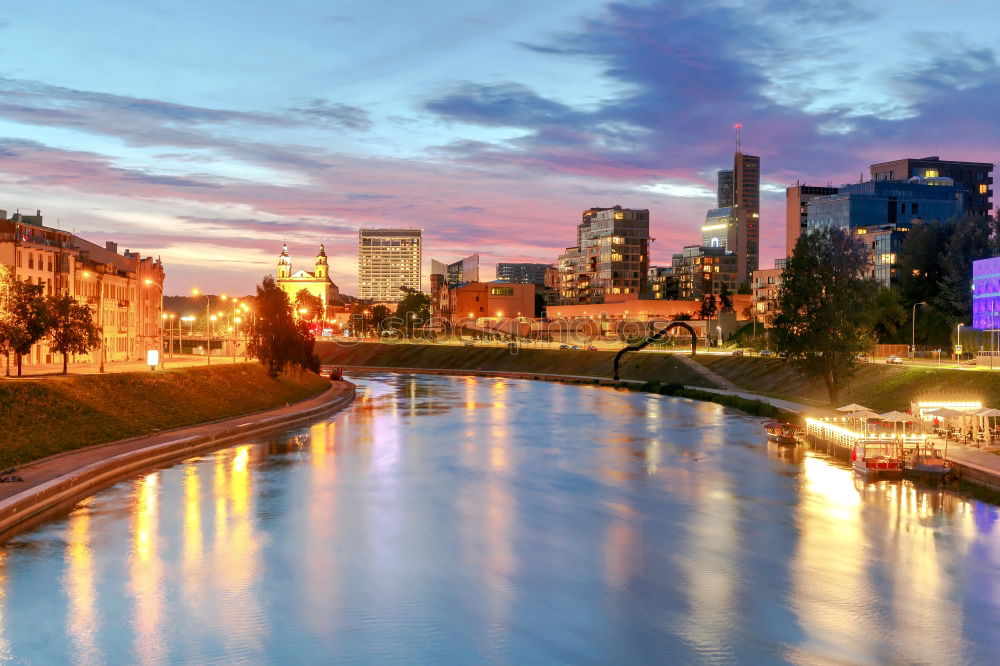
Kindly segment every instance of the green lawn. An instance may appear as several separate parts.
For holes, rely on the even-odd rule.
[[[256,363],[138,373],[57,376],[32,379],[0,379],[0,469],[72,449],[280,406],[316,395],[329,385],[329,381],[312,373],[295,373],[272,380]]]

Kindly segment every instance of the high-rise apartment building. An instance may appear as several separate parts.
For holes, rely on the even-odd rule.
[[[937,155],[923,158],[906,158],[870,165],[872,181],[909,181],[914,178],[925,179],[949,178],[966,190],[967,196],[963,204],[963,212],[986,215],[992,212],[992,172],[995,165],[988,163],[941,160]]]
[[[708,247],[720,247],[736,255],[738,282],[749,283],[753,271],[757,269],[759,263],[760,157],[735,152],[734,157],[734,169],[718,171],[717,207],[708,211],[705,222],[702,227],[702,245]]]
[[[738,277],[737,273],[738,259],[734,254],[718,247],[686,246],[681,253],[673,255],[670,275],[676,280],[677,297],[683,300],[700,300],[707,294],[719,295],[724,285],[731,294],[736,293],[738,285]]]
[[[405,296],[402,287],[419,290],[421,285],[422,238],[420,229],[364,228],[359,230],[359,298],[377,302],[398,302]]]
[[[569,247],[559,258],[560,284],[560,298],[566,304],[603,302],[606,296],[624,294],[637,294],[647,291],[649,259],[649,210],[624,209],[617,205],[612,208],[592,208],[583,212],[581,224],[577,228],[577,246]]]
[[[545,285],[546,272],[551,268],[551,264],[533,263],[497,263],[496,274],[498,280],[504,282],[526,284]]]
[[[807,205],[809,201],[819,196],[838,194],[838,187],[811,186],[800,183],[786,189],[786,258],[791,256],[798,238],[807,228],[808,210]]]

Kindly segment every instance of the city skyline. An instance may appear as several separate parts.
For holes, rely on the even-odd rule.
[[[0,108],[3,209],[44,213],[46,221],[100,242],[113,239],[161,257],[169,268],[166,293],[187,293],[192,285],[214,292],[248,293],[263,274],[274,272],[274,255],[281,244],[314,247],[326,243],[332,278],[345,293],[357,293],[357,232],[360,227],[422,227],[429,257],[480,254],[489,271],[498,261],[550,263],[569,245],[581,209],[614,205],[650,211],[652,265],[662,265],[692,241],[716,195],[716,172],[731,165],[734,123],[743,123],[743,151],[761,157],[761,268],[784,254],[785,188],[798,180],[815,185],[854,183],[872,164],[910,156],[996,162],[991,109],[1000,76],[989,37],[965,34],[968,16],[996,14],[990,2],[871,9],[861,3],[775,2],[520,3],[474,2],[464,7],[395,7],[391,16],[361,3],[343,3],[332,13],[322,3],[294,2],[270,9],[219,2],[192,15],[155,3],[64,8],[57,23],[45,3],[10,9],[0,30],[7,38]],[[115,41],[93,39],[113,23],[119,27]],[[893,41],[914,46],[891,54],[882,46]],[[962,123],[944,122],[961,107]]]

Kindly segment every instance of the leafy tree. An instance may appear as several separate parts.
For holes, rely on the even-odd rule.
[[[322,299],[312,294],[307,290],[303,288],[296,293],[294,305],[296,313],[299,314],[301,319],[316,320],[323,319],[325,315],[323,303]]]
[[[719,311],[726,313],[735,313],[732,295],[727,287],[723,282],[719,295]]]
[[[955,222],[953,231],[941,256],[941,277],[938,285],[938,293],[931,298],[935,308],[948,316],[952,323],[959,322],[970,323],[972,299],[972,261],[993,256],[993,241],[989,219],[982,216],[965,215]]]
[[[712,318],[716,315],[718,310],[716,302],[716,296],[712,293],[706,293],[703,297],[699,313],[701,319],[707,320]]]
[[[831,403],[836,404],[839,387],[855,372],[857,355],[871,351],[874,341],[867,311],[878,288],[861,277],[867,265],[867,248],[846,231],[839,228],[828,228],[801,235],[786,266],[778,293],[779,313],[774,319],[773,336],[776,352],[795,363],[804,376],[821,377],[826,385]]]
[[[744,281],[739,284],[737,291],[738,294],[744,295],[753,294],[751,285],[749,281]]]
[[[67,293],[60,297],[48,297],[47,306],[50,315],[49,326],[49,334],[51,341],[51,349],[63,355],[63,375],[68,373],[68,354],[73,353],[87,353],[98,346],[100,342],[100,331],[93,319],[93,313],[87,305],[80,303]]]
[[[870,307],[864,312],[867,316],[867,324],[871,329],[877,342],[901,342],[897,336],[903,324],[907,322],[910,316],[903,307],[901,303],[901,297],[898,289],[882,287],[873,295]],[[907,336],[906,342],[910,341]]]
[[[256,289],[255,306],[255,320],[252,334],[248,343],[248,356],[258,359],[270,377],[275,377],[294,364],[308,369],[317,366],[312,351],[311,334],[296,322],[293,316],[291,303],[286,293],[276,285],[274,278],[270,275],[265,277]]]
[[[9,267],[0,265],[0,352],[5,356],[6,376],[10,376],[10,360],[9,356],[13,351],[11,344],[12,331],[11,331],[13,316],[10,305],[10,296],[15,272]]]
[[[406,294],[398,304],[394,316],[399,319],[405,329],[410,332],[417,326],[421,326],[430,321],[430,309],[431,299],[429,295],[411,288],[401,287]]]
[[[43,295],[44,285],[34,285],[27,281],[19,281],[14,279],[9,281],[6,291],[5,322],[0,332],[4,339],[4,346],[8,347],[15,355],[18,376],[22,376],[22,360],[24,355],[30,353],[31,347],[46,335],[49,325],[49,314],[46,300]]]

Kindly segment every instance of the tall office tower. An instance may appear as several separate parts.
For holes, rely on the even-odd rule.
[[[405,294],[400,287],[421,290],[422,237],[420,229],[364,228],[359,230],[359,298],[379,302],[399,302]]]
[[[759,268],[760,157],[736,152],[734,156],[734,211],[737,222],[737,246],[731,249],[737,254],[737,276],[740,283],[749,283],[753,272]]]
[[[606,296],[647,292],[649,259],[649,211],[626,209],[616,206],[612,208],[594,208],[584,211],[582,223],[577,227],[578,245],[567,249],[559,258],[561,300],[566,304],[579,303],[602,303]]]
[[[801,184],[786,188],[786,257],[791,257],[794,248],[798,238],[807,229],[807,203],[816,197],[837,194],[839,189],[834,187],[812,186]]]
[[[734,175],[733,170],[719,170],[717,174],[718,181],[717,196],[717,208],[733,207],[734,201]]]
[[[533,263],[501,263],[497,263],[496,273],[497,279],[503,282],[545,285],[546,273],[551,268],[551,264]]]
[[[915,178],[922,179],[922,182],[933,182],[926,179],[950,178],[956,184],[964,187],[967,193],[963,206],[963,212],[984,215],[989,215],[992,210],[992,172],[995,166],[991,163],[987,163],[941,160],[937,155],[923,158],[904,158],[870,165],[872,181],[910,181]]]
[[[479,254],[474,254],[449,264],[446,264],[436,260],[432,260],[430,274],[443,276],[443,283],[451,287],[467,282],[479,282]]]
[[[721,247],[737,256],[737,278],[739,283],[750,283],[752,272],[757,270],[759,262],[760,157],[735,152],[734,157],[734,168],[730,170],[719,170],[718,178],[717,208],[709,210],[702,228],[702,245],[708,247]]]

